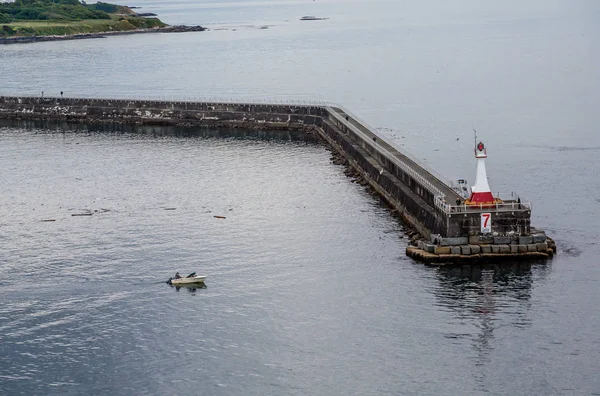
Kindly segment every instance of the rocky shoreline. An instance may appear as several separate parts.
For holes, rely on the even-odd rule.
[[[97,38],[104,38],[112,36],[137,34],[146,33],[179,33],[205,31],[207,29],[201,26],[189,26],[179,25],[177,26],[171,26],[149,29],[141,29],[125,31],[117,31],[93,33],[84,33],[60,36],[27,36],[5,37],[0,38],[0,44],[11,44],[30,43],[50,41],[60,41]]]

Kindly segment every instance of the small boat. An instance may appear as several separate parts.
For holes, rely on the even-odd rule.
[[[200,275],[196,275],[194,272],[186,277],[174,278],[169,278],[166,283],[170,285],[178,286],[204,283],[204,282],[207,277],[207,276]]]
[[[204,282],[207,277],[208,276],[204,276],[196,275],[197,276],[182,278],[174,279],[170,279],[169,284],[176,285],[184,285],[189,284],[204,283]]]

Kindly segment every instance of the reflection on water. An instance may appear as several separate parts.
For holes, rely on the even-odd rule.
[[[336,317],[327,306],[315,314],[312,298],[330,292],[346,262],[347,243],[355,238],[357,228],[368,246],[379,242],[380,221],[389,226],[394,222],[387,216],[359,210],[372,203],[371,197],[345,179],[342,169],[330,163],[328,151],[321,145],[294,141],[290,135],[252,135],[252,131],[231,130],[228,139],[213,138],[212,131],[197,129],[123,129],[102,125],[44,124],[20,123],[35,129],[9,127],[0,129],[0,169],[4,194],[0,195],[0,239],[7,248],[0,257],[0,302],[0,394],[169,394],[200,386],[209,388],[208,394],[264,394],[291,381],[304,388],[310,380],[310,364],[305,375],[278,371],[281,362],[295,361],[298,348],[307,350],[306,356],[336,356],[299,337],[287,339],[303,314],[305,324],[320,324],[323,317]],[[200,270],[211,275],[210,288],[205,285],[166,288],[166,274]],[[71,208],[111,208],[88,216],[71,216]],[[342,384],[346,378],[330,379],[336,371],[326,369],[325,382]],[[310,293],[297,287],[297,279],[305,279],[312,289]],[[358,254],[357,262],[369,262],[369,248]],[[33,279],[37,287],[23,289]],[[181,349],[183,341],[194,347]],[[226,219],[214,219],[226,213]]]
[[[474,352],[474,365],[475,369],[473,373],[478,389],[483,392],[489,392],[488,385],[489,381],[488,374],[492,351],[498,343],[494,341],[496,331],[505,326],[510,326],[514,328],[526,328],[531,326],[532,322],[530,315],[531,306],[532,276],[532,263],[511,263],[476,265],[455,267],[442,267],[438,269],[437,275],[440,286],[437,290],[436,295],[439,304],[452,311],[458,320],[471,320],[475,330],[468,334],[447,334],[446,338],[465,338],[469,339]]]
[[[553,275],[550,267],[524,264],[476,266],[431,269],[404,258],[405,240],[399,238],[400,227],[384,208],[358,185],[348,182],[341,168],[330,163],[328,152],[320,145],[293,141],[288,137],[238,139],[237,130],[227,139],[201,138],[207,130],[141,128],[132,133],[111,127],[62,124],[46,129],[3,128],[0,132],[0,178],[5,189],[0,198],[0,239],[7,247],[0,258],[0,389],[8,394],[168,394],[202,386],[211,394],[397,394],[401,390],[409,394],[520,393],[522,383],[507,384],[505,378],[514,374],[504,361],[521,358],[522,348],[536,351],[526,359],[550,371],[563,352],[581,355],[578,370],[583,372],[597,360],[582,351],[557,350],[556,336],[540,337],[540,322],[543,331],[561,329],[553,314],[539,318],[550,311],[533,291]],[[167,274],[195,271],[210,274],[210,286],[166,287]],[[536,383],[528,394],[551,394],[552,385]],[[71,208],[89,208],[94,215],[73,217]],[[34,279],[36,288],[22,288]]]
[[[531,262],[506,262],[506,263],[456,266],[439,267],[439,273],[441,278],[446,278],[447,281],[459,284],[469,281],[478,281],[482,280],[485,274],[492,273],[495,281],[507,282],[510,279],[514,279],[515,276],[519,277],[523,275],[531,274],[532,265]]]
[[[195,294],[198,289],[207,289],[207,285],[204,283],[197,283],[199,284],[181,285],[169,285],[177,292],[178,292],[182,289],[184,289],[191,293],[191,294]]]
[[[437,273],[440,286],[436,293],[440,303],[453,311],[460,317],[477,317],[485,319],[492,317],[500,310],[509,307],[509,303],[517,302],[521,308],[528,308],[528,303],[531,297],[532,281],[532,265],[528,263],[506,263],[448,268],[440,267]],[[518,310],[512,313],[518,315],[513,324],[524,326],[530,324],[524,312]]]
[[[438,279],[441,286],[436,294],[442,304],[462,315],[494,313],[496,304],[493,300],[500,299],[504,300],[509,299],[522,302],[528,301],[531,297],[532,277],[532,263],[502,263],[470,266],[450,267],[442,267],[438,269]]]
[[[163,137],[190,137],[213,138],[260,139],[273,140],[315,142],[319,141],[317,135],[294,130],[259,130],[235,128],[213,128],[201,127],[167,126],[138,125],[107,123],[76,123],[64,121],[36,120],[0,120],[0,128],[6,127],[42,130],[46,132],[61,132],[68,133],[75,132],[133,134],[156,138]]]

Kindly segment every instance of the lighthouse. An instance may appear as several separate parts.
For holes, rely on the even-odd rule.
[[[480,141],[475,148],[475,157],[477,160],[477,170],[475,184],[472,188],[470,198],[465,201],[465,204],[470,205],[493,204],[497,202],[491,193],[487,178],[485,163],[487,156],[486,149],[483,143]]]

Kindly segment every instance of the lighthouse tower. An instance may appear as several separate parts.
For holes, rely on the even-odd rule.
[[[492,204],[496,202],[496,201],[491,192],[487,179],[485,163],[485,158],[488,158],[484,144],[480,141],[475,148],[475,158],[477,158],[477,170],[475,184],[471,190],[471,195],[469,199],[465,201],[465,204],[470,205]]]

